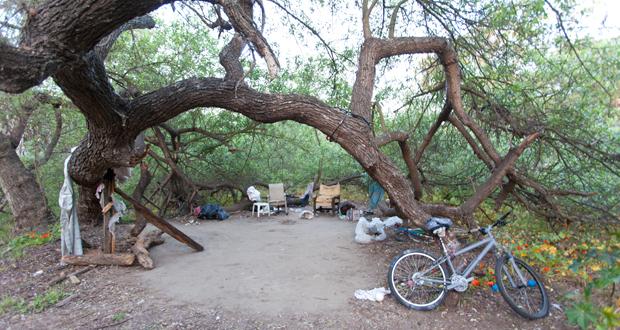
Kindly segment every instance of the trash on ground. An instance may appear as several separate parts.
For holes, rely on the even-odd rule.
[[[370,222],[364,217],[360,217],[356,226],[355,233],[355,241],[361,244],[366,244],[370,243],[374,241],[380,241],[385,240],[387,236],[385,232],[385,228],[393,226],[399,222],[395,219],[390,220],[387,224],[382,221],[378,218],[373,218]]]
[[[308,220],[313,218],[314,216],[313,212],[311,211],[305,210],[301,212],[299,216],[300,219],[308,219]]]
[[[375,288],[370,290],[366,290],[360,289],[356,290],[354,294],[355,298],[362,300],[379,301],[379,302],[383,301],[385,295],[390,294],[390,290],[382,287],[380,288]]]
[[[211,219],[224,220],[229,218],[229,214],[218,204],[207,204],[200,207],[196,207],[194,210],[194,215],[199,219]]]

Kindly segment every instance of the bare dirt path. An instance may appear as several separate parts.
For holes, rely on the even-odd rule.
[[[298,220],[292,212],[289,216],[281,215],[260,219],[235,216],[232,220],[203,222],[198,225],[182,226],[182,230],[205,246],[205,252],[194,253],[187,247],[176,241],[170,241],[153,249],[151,253],[157,265],[154,270],[137,274],[151,288],[173,299],[209,307],[220,306],[227,309],[235,309],[275,316],[279,314],[296,312],[317,313],[349,309],[348,300],[358,288],[371,288],[383,284],[377,281],[377,268],[353,240],[354,223],[342,221],[334,217],[318,217],[311,220]]]

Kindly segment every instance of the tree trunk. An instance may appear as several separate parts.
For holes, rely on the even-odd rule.
[[[4,192],[7,199],[16,223],[15,231],[19,232],[27,230],[41,230],[46,229],[47,225],[53,222],[54,218],[47,207],[46,200],[36,181],[35,177],[31,171],[27,169],[21,161],[9,139],[2,138],[0,141],[0,186]]]
[[[103,217],[101,211],[101,207],[98,200],[95,195],[96,187],[86,186],[79,186],[78,210],[78,218],[81,223],[87,223],[93,225],[99,224],[103,221]]]
[[[141,169],[139,181],[132,194],[133,198],[138,201],[141,201],[145,191],[151,180],[152,176],[148,169],[148,168],[144,162],[139,169]],[[139,235],[146,226],[146,221],[143,215],[139,212],[135,212],[135,217],[136,217],[134,225],[131,230],[131,235],[135,237]]]

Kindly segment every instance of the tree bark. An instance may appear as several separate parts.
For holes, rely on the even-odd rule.
[[[146,234],[139,235],[135,244],[132,248],[132,252],[135,254],[139,264],[143,266],[146,269],[153,269],[154,267],[153,261],[150,256],[148,250],[151,246],[159,245],[164,243],[164,238],[162,238],[163,231],[153,231]]]
[[[140,167],[140,176],[139,181],[134,190],[132,194],[133,199],[139,202],[142,198],[147,187],[152,179],[152,176],[148,169],[146,163],[142,163]],[[142,231],[146,225],[146,221],[143,215],[139,212],[135,212],[135,217],[136,217],[134,225],[131,230],[131,235],[135,237],[139,235]]]
[[[39,186],[33,173],[24,166],[8,138],[0,136],[0,185],[7,199],[16,223],[15,230],[19,232],[27,230],[43,230],[55,220],[45,203],[45,197]]]

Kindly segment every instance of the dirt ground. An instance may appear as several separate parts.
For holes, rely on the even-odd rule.
[[[407,309],[389,296],[382,302],[360,301],[352,297],[355,290],[386,286],[387,267],[392,257],[404,249],[415,246],[410,242],[401,242],[391,239],[369,245],[358,245],[353,240],[355,223],[343,221],[331,216],[323,216],[308,220],[298,219],[296,213],[250,219],[249,212],[234,215],[226,221],[202,221],[197,224],[175,223],[178,227],[205,246],[205,251],[197,253],[167,236],[165,244],[151,249],[156,268],[148,272],[140,268],[98,267],[80,276],[80,284],[66,282],[60,285],[69,296],[43,312],[23,314],[13,311],[0,315],[1,329],[219,329],[386,329],[552,329],[568,329],[559,299],[561,289],[550,291],[552,306],[550,316],[540,321],[527,321],[512,312],[500,295],[486,288],[470,290],[430,312],[419,312]],[[62,267],[57,264],[59,253],[57,244],[32,249],[24,259],[0,261],[0,297],[13,296],[29,300],[47,290],[47,283],[61,272],[71,272],[82,267]],[[40,269],[44,274],[33,276]]]

